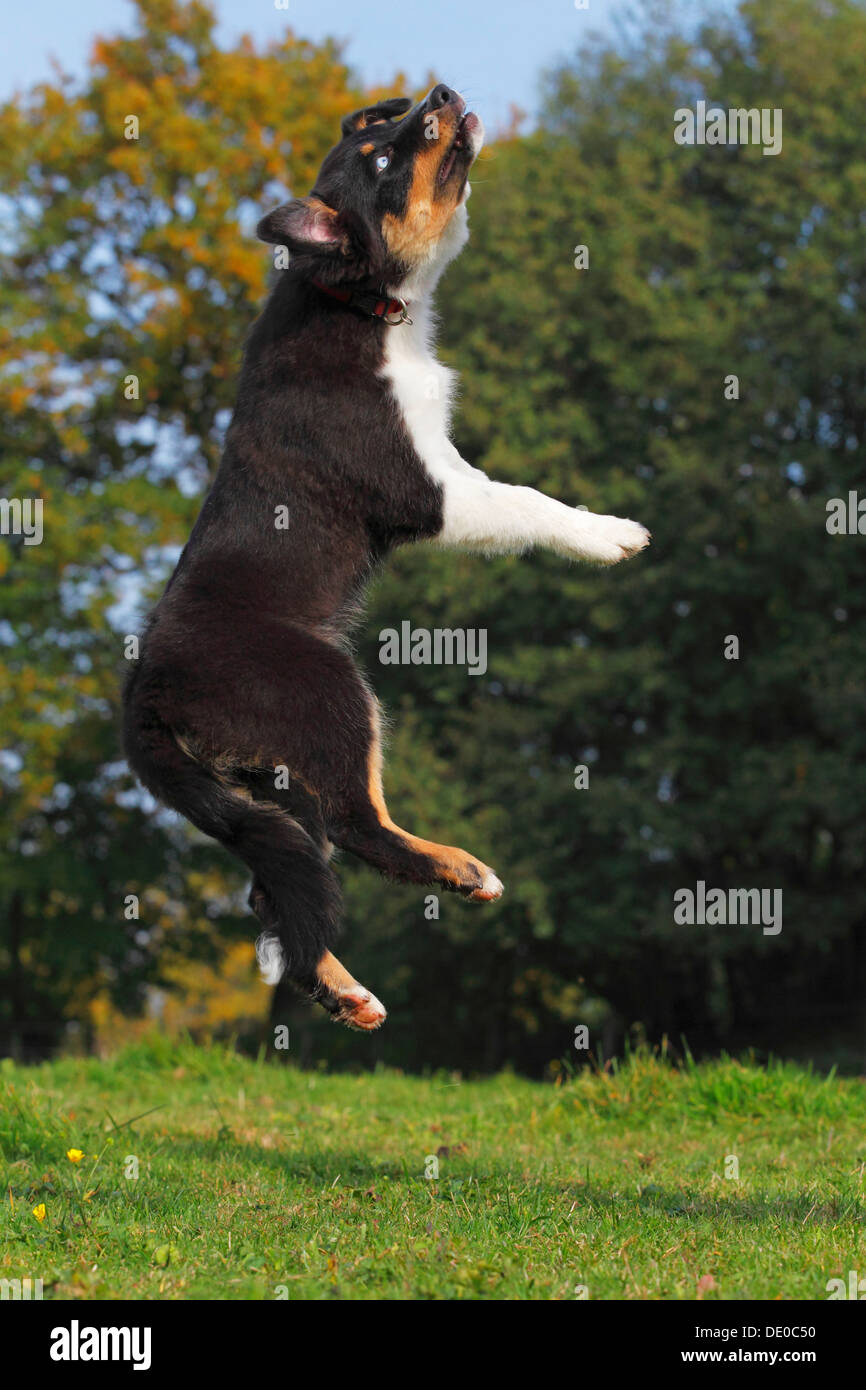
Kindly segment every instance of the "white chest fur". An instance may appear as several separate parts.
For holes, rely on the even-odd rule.
[[[456,374],[437,360],[431,348],[432,330],[429,308],[413,304],[410,308],[414,319],[413,325],[405,324],[388,329],[382,374],[388,382],[415,451],[435,481],[444,482],[447,471],[453,470],[454,447],[449,438],[452,403],[457,383]]]

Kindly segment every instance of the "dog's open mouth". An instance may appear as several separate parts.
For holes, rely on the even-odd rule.
[[[474,156],[471,138],[472,132],[477,128],[478,118],[471,112],[467,112],[459,122],[453,141],[444,158],[438,174],[438,182],[441,187],[446,183],[459,162],[468,166]]]

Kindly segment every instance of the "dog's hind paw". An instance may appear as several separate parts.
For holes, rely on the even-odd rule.
[[[357,1031],[374,1031],[379,1028],[387,1016],[384,1006],[371,992],[361,985],[357,985],[340,995],[335,1000],[337,1006],[332,1013],[335,1022],[340,1022]]]
[[[481,885],[468,894],[469,901],[492,901],[498,899],[504,891],[504,886],[493,871],[488,869],[485,874]]]
[[[376,997],[353,977],[330,951],[325,951],[316,971],[316,983],[312,993],[312,998],[328,1011],[334,1020],[358,1031],[374,1031],[383,1023],[387,1015],[384,1007]]]

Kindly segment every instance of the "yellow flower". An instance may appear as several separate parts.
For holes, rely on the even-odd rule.
[[[32,1214],[40,1223],[44,1221],[46,1214],[46,1207],[44,1203],[41,1203],[33,1208]]]
[[[67,1158],[74,1163],[80,1163],[84,1155],[83,1150],[72,1148],[67,1151]]]

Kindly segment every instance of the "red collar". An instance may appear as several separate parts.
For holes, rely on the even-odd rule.
[[[391,298],[369,291],[353,289],[342,289],[326,285],[315,279],[311,282],[322,292],[335,299],[372,317],[379,318],[390,326],[396,326],[402,323],[412,324],[413,320],[408,315],[406,301],[399,297]]]

